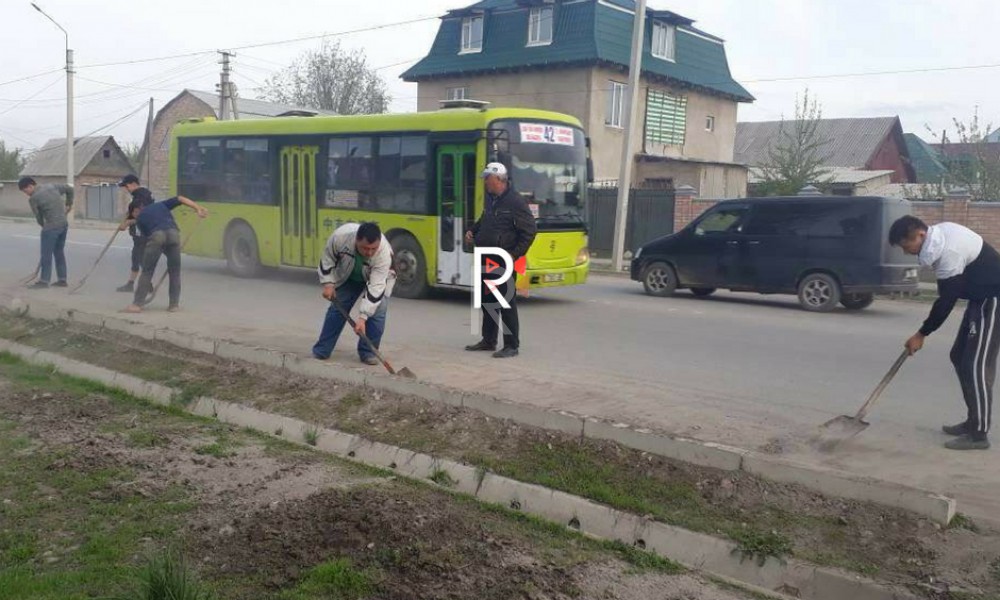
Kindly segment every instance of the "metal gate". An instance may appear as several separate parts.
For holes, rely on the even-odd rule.
[[[633,252],[639,247],[661,236],[673,233],[675,200],[673,189],[631,189],[629,193],[628,217],[626,224],[625,250]],[[612,253],[618,192],[617,188],[597,188],[590,190],[587,210],[590,250],[599,255]]]
[[[116,221],[120,220],[120,213],[117,200],[119,191],[117,186],[105,185],[107,186],[86,186],[85,191],[86,200],[85,213],[85,218],[95,220]]]

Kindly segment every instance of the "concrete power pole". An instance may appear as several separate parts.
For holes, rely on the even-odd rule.
[[[638,105],[646,4],[645,0],[637,0],[636,5],[629,72],[629,98],[624,126],[624,137],[622,151],[620,174],[618,182],[618,195],[612,258],[614,270],[619,271],[623,269],[624,254],[632,164],[634,160],[632,149],[633,131]]]
[[[219,112],[221,120],[231,120],[232,96],[231,79],[230,81],[231,69],[230,60],[233,54],[226,51],[218,51],[222,56],[222,68],[220,84],[220,110]]]

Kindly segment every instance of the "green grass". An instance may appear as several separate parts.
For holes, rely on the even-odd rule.
[[[193,571],[177,551],[169,550],[152,559],[139,575],[138,580],[130,591],[121,596],[116,600],[213,600],[214,596],[201,582]]]
[[[436,467],[428,478],[443,487],[452,487],[457,484],[456,480],[452,478],[448,471]]]
[[[305,428],[303,432],[304,441],[311,446],[315,446],[317,445],[320,434],[318,427],[311,425]]]
[[[979,532],[979,528],[970,517],[961,513],[957,513],[950,522],[948,526],[949,529],[962,529],[974,532]]]
[[[782,558],[792,553],[792,543],[787,537],[774,531],[762,531],[751,528],[734,531],[731,536],[737,543],[737,551],[746,559],[756,559],[762,567],[769,557]]]
[[[342,558],[320,564],[313,568],[294,589],[286,591],[279,596],[283,600],[359,600],[366,597],[374,591],[376,574],[369,570],[360,570],[354,567],[350,560]]]
[[[237,454],[226,445],[218,442],[210,444],[204,445],[195,448],[195,453],[199,455],[210,456],[220,459],[229,458]]]

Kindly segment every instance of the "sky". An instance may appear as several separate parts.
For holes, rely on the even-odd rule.
[[[982,120],[1000,127],[1000,48],[992,37],[1000,25],[1000,1],[986,0],[649,0],[647,7],[673,11],[695,20],[696,27],[725,39],[731,72],[757,99],[739,107],[740,121],[774,120],[794,115],[796,97],[806,89],[820,102],[824,117],[900,116],[904,129],[932,141],[928,127],[937,132],[951,127],[953,117],[968,120],[977,109]],[[74,134],[113,134],[121,144],[142,142],[149,97],[157,109],[185,88],[212,91],[219,78],[218,49],[235,49],[234,78],[242,97],[252,98],[263,81],[304,51],[318,47],[321,39],[287,41],[328,34],[348,49],[363,48],[370,64],[385,78],[393,98],[391,112],[416,110],[416,85],[402,82],[398,75],[428,52],[443,12],[470,4],[473,0],[382,0],[376,3],[339,0],[170,0],[37,0],[40,7],[68,31],[77,66]],[[50,138],[65,136],[64,35],[26,0],[0,0],[0,138],[10,146],[34,149]],[[175,58],[100,66],[184,54]],[[8,82],[41,74],[26,81]]]

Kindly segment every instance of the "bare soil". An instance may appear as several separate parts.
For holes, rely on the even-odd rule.
[[[131,338],[113,332],[4,316],[0,321],[0,336],[185,389],[358,434],[368,438],[477,465],[508,476],[553,487],[688,528],[729,537],[764,554],[786,554],[898,584],[933,598],[1000,598],[1000,534],[964,520],[946,530],[913,514],[872,504],[826,497],[797,486],[778,484],[747,475],[701,468],[624,448],[612,443],[593,442],[490,418],[476,412],[319,379],[288,375],[285,371],[193,353],[169,345]],[[317,509],[345,501],[336,495],[321,502]],[[781,452],[779,441],[771,451]]]

